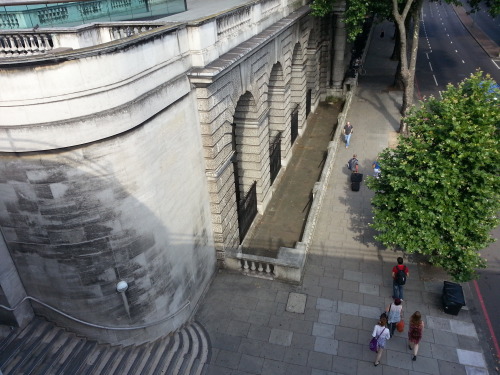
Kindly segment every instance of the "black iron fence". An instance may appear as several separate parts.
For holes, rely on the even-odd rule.
[[[269,155],[270,153],[270,173],[271,185],[272,185],[281,167],[281,137],[282,133],[280,131],[272,140],[270,144]]]
[[[312,97],[312,89],[308,89],[306,95],[306,119],[311,111]]]
[[[243,240],[249,229],[257,213],[257,207],[256,184],[255,180],[247,193],[246,193],[244,197],[238,204],[238,218],[239,230],[240,242]]]
[[[291,143],[293,146],[293,144],[296,139],[298,135],[298,105],[293,111],[291,115]]]

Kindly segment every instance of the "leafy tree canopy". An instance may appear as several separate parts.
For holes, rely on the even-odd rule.
[[[344,16],[344,20],[346,24],[348,41],[354,41],[357,35],[359,35],[362,31],[363,23],[367,15],[373,14],[377,14],[383,18],[390,18],[392,8],[392,4],[391,0],[380,1],[360,0],[346,0],[346,10]],[[314,0],[311,5],[313,15],[318,16],[324,16],[331,13],[334,6],[341,4],[344,0]]]
[[[398,146],[394,149],[385,149],[378,158],[383,174],[379,179],[370,179],[366,184],[376,192],[372,202],[374,207],[374,221],[372,225],[379,233],[375,238],[387,246],[397,246],[409,253],[418,253],[426,255],[431,263],[442,267],[457,281],[462,282],[476,278],[476,270],[487,265],[478,252],[493,241],[489,232],[500,223],[496,216],[500,208],[499,199],[499,176],[500,154],[499,143],[500,109],[498,85],[488,76],[479,71],[456,86],[449,84],[440,101],[432,96],[412,110],[406,119],[410,132],[409,137],[400,137]]]
[[[332,12],[333,7],[346,1],[346,5],[345,20],[347,28],[347,33],[349,41],[354,41],[357,35],[361,32],[364,19],[368,14],[375,14],[379,15],[381,19],[391,19],[393,3],[392,0],[385,0],[379,1],[369,0],[314,0],[311,4],[312,14],[316,16],[324,16]],[[493,16],[500,14],[500,0],[467,0],[467,2],[471,7],[471,13],[479,11],[481,8],[486,10]],[[445,0],[456,5],[461,5],[465,0]],[[405,3],[410,0],[397,0],[400,7],[404,7]]]

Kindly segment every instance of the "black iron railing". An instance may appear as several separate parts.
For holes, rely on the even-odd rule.
[[[270,173],[271,185],[272,185],[281,167],[281,137],[282,133],[280,131],[272,140],[270,144],[269,155],[270,153]]]
[[[296,139],[298,135],[298,105],[294,110],[291,115],[291,143],[293,146],[293,144]]]
[[[257,213],[257,207],[256,184],[255,180],[247,193],[246,193],[244,197],[238,204],[238,217],[239,231],[240,241],[242,241],[247,233]]]
[[[306,119],[311,111],[312,97],[312,89],[308,89],[306,95]]]

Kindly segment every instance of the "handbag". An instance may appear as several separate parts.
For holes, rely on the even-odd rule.
[[[396,328],[398,332],[403,332],[404,330],[405,324],[403,319],[402,319],[397,323],[396,324]]]
[[[383,317],[386,319],[388,319],[388,313],[389,311],[390,312],[392,305],[391,303],[389,310],[388,311],[388,312],[382,312],[382,314],[381,314],[379,319],[381,319]]]
[[[383,332],[384,332],[386,328],[384,328],[379,334],[377,337],[373,337],[370,341],[369,346],[370,350],[376,352],[378,351],[378,339]]]

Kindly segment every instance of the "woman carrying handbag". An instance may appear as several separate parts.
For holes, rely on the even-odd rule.
[[[388,317],[388,324],[390,331],[390,336],[392,337],[396,329],[397,324],[401,321],[403,316],[402,311],[402,306],[400,298],[396,298],[386,309]]]
[[[389,330],[387,327],[387,319],[382,315],[378,323],[374,327],[372,335],[373,338],[376,338],[377,342],[377,355],[373,366],[377,366],[380,364],[380,360],[387,340],[390,339],[390,335]]]

